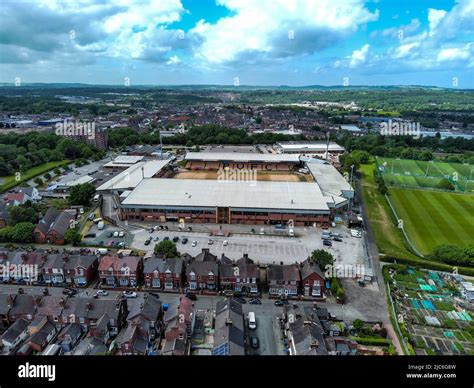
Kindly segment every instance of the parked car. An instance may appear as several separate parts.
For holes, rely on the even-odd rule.
[[[228,245],[228,241],[224,240],[223,242],[223,246],[227,246]]]
[[[119,231],[115,231],[113,234],[113,237],[118,237],[119,235]]]
[[[119,232],[119,237],[122,238],[124,237],[125,233],[122,231]]]
[[[246,304],[247,303],[246,299],[239,297],[233,299],[242,304]]]
[[[132,291],[123,291],[123,296],[127,298],[135,298],[137,297],[137,293]]]
[[[323,245],[328,246],[332,246],[332,244],[331,240],[327,239],[324,239],[323,241]]]
[[[108,292],[104,290],[99,290],[95,293],[94,297],[104,296],[108,296]]]
[[[197,298],[196,294],[189,292],[187,292],[185,296],[191,300],[194,301],[198,300],[197,299]]]
[[[24,290],[21,286],[18,290],[18,294],[24,294]]]
[[[170,237],[166,236],[162,239],[165,241],[169,240],[169,238]]]
[[[214,243],[212,239],[209,239],[208,241],[208,245],[212,245]]]
[[[192,243],[192,247],[198,246],[197,245],[197,241],[193,241]]]
[[[84,234],[84,238],[94,238],[96,237],[96,233],[89,233],[85,235]]]
[[[365,281],[361,280],[359,280],[358,283],[359,286],[362,287],[366,287],[366,285]]]
[[[111,239],[109,242],[108,240],[107,246],[112,247],[114,243]]]
[[[252,299],[249,302],[249,304],[254,305],[261,305],[262,303],[260,299],[256,298]]]
[[[352,237],[361,238],[362,236],[362,232],[360,230],[352,229],[351,230],[351,235]]]
[[[69,288],[65,288],[62,293],[66,295],[75,295],[77,294],[77,290],[75,289]]]
[[[335,236],[333,236],[333,241],[341,242],[343,241],[341,237]]]
[[[155,242],[159,241],[159,237],[157,235],[154,239]]]
[[[192,231],[192,227],[188,227],[187,229],[188,231]]]
[[[275,306],[282,306],[287,305],[290,303],[286,300],[278,300],[274,302]]]
[[[173,238],[173,242],[175,242],[175,243],[180,241],[180,238],[176,236]]]
[[[183,239],[182,237],[182,241],[181,239],[182,244],[187,244],[188,240],[189,242],[188,238],[184,237]]]
[[[114,233],[112,232],[108,232],[107,234],[107,238],[112,238]]]
[[[149,294],[158,299],[160,298],[160,295],[158,293],[154,292],[150,292]]]
[[[152,229],[151,227],[149,230],[149,233],[153,233],[154,231],[153,227]]]
[[[258,349],[259,347],[259,341],[257,336],[251,336],[250,339],[250,343],[252,348],[254,349]]]
[[[145,239],[144,245],[146,246],[150,245],[151,242],[148,238],[146,241]]]

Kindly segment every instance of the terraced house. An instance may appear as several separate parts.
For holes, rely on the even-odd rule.
[[[122,257],[118,256],[104,256],[101,260],[99,266],[99,270],[100,284],[109,287],[135,287],[141,283],[143,275],[143,258],[135,256],[126,256]]]

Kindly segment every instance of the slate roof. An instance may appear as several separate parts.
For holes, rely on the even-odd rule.
[[[18,319],[5,331],[1,338],[7,342],[11,343],[22,333],[28,328],[29,324],[29,322],[23,319]]]
[[[244,340],[244,321],[242,309],[242,305],[235,300],[226,298],[218,301],[216,304],[216,312],[214,336],[214,349],[228,342],[229,352],[230,355],[245,355]]]
[[[312,262],[308,259],[306,259],[302,264],[300,269],[301,273],[301,278],[304,279],[313,274],[317,274],[318,275],[322,278],[324,279],[325,278],[318,264]]]
[[[206,276],[211,272],[215,275],[213,276],[218,276],[218,266],[217,262],[203,261],[193,261],[186,266],[186,275],[188,275],[192,272],[193,272],[198,276]]]
[[[283,281],[281,280],[288,281],[300,281],[300,273],[297,265],[268,265],[267,276],[268,280]]]
[[[175,274],[179,276],[181,274],[183,266],[183,259],[179,258],[164,259],[153,257],[146,259],[144,266],[144,273],[153,273],[156,269],[160,273],[164,273],[168,270]]]

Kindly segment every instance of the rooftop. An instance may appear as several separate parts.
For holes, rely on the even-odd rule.
[[[209,180],[187,179],[143,179],[135,189],[122,203],[122,207],[152,207],[157,206],[168,207],[189,207],[194,208],[199,207],[210,208],[221,207],[266,209],[271,208],[285,209],[291,211],[329,211],[328,203],[333,204],[334,200],[330,197],[324,196],[317,184],[304,182],[286,182],[264,181],[253,182],[237,181],[226,182]]]
[[[302,153],[310,151],[317,152],[325,152],[327,147],[326,142],[320,142],[298,143],[290,143],[281,142],[276,145],[284,151],[282,152],[302,152]],[[329,144],[329,151],[339,151],[341,152],[345,150],[344,147],[340,146],[337,143],[331,142]]]
[[[262,162],[273,163],[278,162],[299,163],[299,155],[271,154],[248,153],[230,152],[187,152],[185,159],[188,160],[211,161],[220,161],[243,162]]]
[[[167,165],[169,164],[170,160],[151,160],[153,161],[138,162],[114,177],[97,188],[97,191],[116,190],[122,190],[134,188],[142,181],[143,177],[150,178],[156,174]],[[143,174],[142,171],[142,166],[143,168]]]

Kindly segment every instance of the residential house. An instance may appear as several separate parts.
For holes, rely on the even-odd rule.
[[[245,355],[245,329],[244,318],[241,304],[233,299],[226,298],[216,302],[216,313],[215,322],[213,355]]]
[[[7,226],[9,221],[8,204],[1,202],[0,203],[0,229],[5,227]]]
[[[95,255],[87,255],[78,254],[74,255],[69,255],[65,261],[64,268],[65,284],[81,287],[85,286],[94,279],[97,273],[98,265],[98,257]]]
[[[236,266],[238,269],[235,286],[234,290],[243,294],[256,296],[259,295],[259,291],[260,271],[259,267],[248,257],[248,254],[244,254],[243,257],[236,262]]]
[[[10,294],[5,293],[1,293],[3,294],[0,294],[0,332],[7,328],[8,327],[10,323],[9,318],[9,313],[11,306]]]
[[[64,353],[69,352],[75,347],[81,338],[83,333],[83,330],[80,324],[76,323],[70,323],[59,333],[57,339],[56,343],[62,348]]]
[[[291,265],[269,265],[267,268],[267,281],[270,297],[285,297],[289,298],[293,297],[297,297],[300,289],[300,272],[297,264]]]
[[[70,323],[79,323],[86,331],[97,324],[104,315],[108,316],[107,328],[109,332],[110,336],[117,336],[124,323],[127,312],[127,304],[126,299],[119,298],[115,300],[113,299],[76,298],[67,299],[62,312],[62,321],[64,325]]]
[[[164,259],[155,257],[147,258],[144,264],[144,282],[145,286],[154,289],[172,292],[179,292],[183,287],[182,281],[183,273],[183,259],[179,258]]]
[[[40,200],[41,196],[37,188],[27,186],[29,187],[19,187],[15,189],[3,196],[3,202],[5,203],[13,201],[17,205],[25,204],[27,201],[36,202]]]
[[[34,319],[36,312],[36,306],[34,296],[26,294],[8,294],[7,303],[10,308],[8,314],[8,318],[9,322],[13,322],[19,319],[24,319],[30,321]]]
[[[71,213],[66,211],[60,212],[53,207],[49,207],[44,217],[39,222],[33,232],[35,242],[41,244],[48,243],[62,245],[65,243],[65,236],[67,231],[73,224],[75,218]]]
[[[35,296],[34,300],[36,307],[36,316],[46,317],[52,322],[59,328],[62,327],[62,320],[61,318],[63,309],[66,303],[67,296],[61,295],[48,295],[46,296]]]
[[[0,264],[3,264],[9,271],[2,271],[1,278],[4,282],[11,282],[11,281],[22,284],[33,284],[38,280],[39,268],[42,262],[39,254],[35,252],[21,251],[0,251]]]
[[[63,285],[65,281],[64,270],[65,264],[68,259],[68,253],[51,253],[42,257],[42,264],[41,269],[42,281],[48,285]]]
[[[303,291],[303,296],[310,296],[319,298],[324,295],[324,289],[325,279],[320,267],[309,259],[308,259],[302,263],[300,268]]]
[[[288,339],[288,351],[289,355],[327,355],[328,353],[324,339],[324,332],[320,321],[316,314],[312,310],[312,308],[304,307],[301,312],[300,309],[296,309],[293,307],[287,307],[283,315],[284,331]]]
[[[42,352],[55,336],[57,332],[56,325],[50,321],[47,317],[43,316],[37,316],[30,324],[28,328],[29,337],[28,342],[29,346],[34,350],[38,352]]]
[[[161,334],[163,313],[161,300],[151,295],[139,304],[134,304],[127,318],[127,325],[126,329],[122,330],[117,339],[117,343],[122,355],[147,355],[153,348],[153,343]]]
[[[136,256],[104,256],[99,263],[99,275],[101,284],[110,287],[136,287],[141,281],[143,277],[143,258]]]
[[[358,351],[358,346],[357,342],[343,336],[335,336],[333,337],[326,338],[326,343],[329,355],[357,355]]]
[[[190,340],[195,327],[196,316],[193,302],[185,296],[181,297],[178,297],[168,304],[168,308],[164,316],[164,342],[163,340],[161,355],[185,355],[189,354],[190,348]]]
[[[196,256],[193,260],[189,261],[186,266],[186,285],[189,291],[196,291],[216,293],[218,288],[219,278],[217,256],[211,254],[208,249],[202,249],[202,252]]]
[[[29,321],[21,318],[15,321],[3,334],[1,337],[1,341],[5,352],[9,352],[16,347],[22,343],[28,336],[28,331]]]

